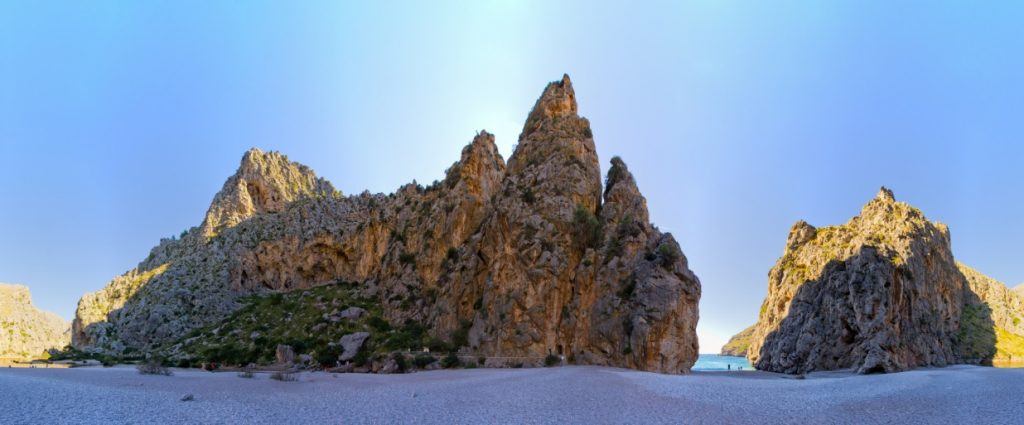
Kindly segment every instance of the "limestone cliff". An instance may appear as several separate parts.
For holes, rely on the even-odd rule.
[[[853,368],[862,373],[899,371],[921,366],[942,366],[962,361],[957,344],[966,282],[952,256],[948,229],[944,225],[928,221],[920,211],[894,199],[891,191],[884,188],[864,207],[859,215],[843,225],[818,229],[802,221],[792,227],[784,254],[769,273],[769,293],[763,304],[748,355],[755,367],[761,370],[790,373]]]
[[[368,344],[395,348],[411,324],[421,324],[430,337],[446,341],[466,352],[492,358],[495,367],[511,358],[534,364],[548,354],[563,354],[570,362],[611,365],[671,373],[687,372],[697,356],[696,324],[700,285],[673,237],[650,225],[646,203],[624,161],[614,158],[604,185],[588,120],[578,116],[575,93],[568,76],[547,86],[527,118],[516,149],[506,165],[489,133],[480,131],[443,179],[428,187],[409,183],[390,195],[368,194],[344,197],[307,168],[274,153],[247,152],[238,171],[217,194],[202,225],[178,239],[163,240],[140,265],[80,302],[74,326],[75,346],[118,354],[160,351],[173,357],[199,357],[187,335],[211,331],[248,303],[246,296],[290,291],[354,281],[357,294],[337,295],[378,313],[390,326],[376,325]],[[280,341],[238,341],[251,353]]]
[[[999,362],[1013,361],[1017,362],[1024,361],[1024,297],[1010,289],[1006,285],[979,272],[963,264],[958,265],[968,284],[965,293],[960,335],[961,351],[965,361],[986,363],[990,361]]]
[[[30,292],[25,286],[0,283],[0,359],[32,359],[41,357],[46,350],[63,348],[70,343],[69,323],[55,314],[38,310],[32,303]]]
[[[756,328],[757,327],[752,325],[735,335],[723,346],[720,354],[726,356],[731,356],[746,357]]]
[[[1010,289],[1004,284],[980,273],[976,270],[961,263],[956,263],[967,284],[964,288],[963,305],[961,311],[958,344],[961,361],[970,363],[1009,362],[1018,363],[1024,361],[1024,297],[1014,289]],[[734,336],[723,348],[722,355],[746,355],[756,324]]]

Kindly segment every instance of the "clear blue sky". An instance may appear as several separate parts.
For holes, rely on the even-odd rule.
[[[249,147],[279,150],[312,167],[346,193],[389,192],[413,178],[425,183],[439,178],[478,129],[492,131],[507,158],[530,107],[547,81],[571,74],[583,115],[590,118],[604,168],[612,155],[621,155],[635,173],[657,225],[676,235],[703,285],[700,332],[703,352],[713,352],[732,333],[754,322],[766,290],[768,270],[781,253],[789,226],[800,218],[819,226],[846,221],[883,185],[951,227],[956,258],[1010,284],[1024,282],[1024,8],[1009,2],[943,4],[935,2],[738,2],[598,6],[593,2],[471,2],[467,5],[390,3],[373,10],[330,2],[307,6],[227,2],[89,2],[0,2],[0,281],[26,283],[40,306],[71,318],[78,297],[137,264],[160,239],[199,223],[209,202]]]

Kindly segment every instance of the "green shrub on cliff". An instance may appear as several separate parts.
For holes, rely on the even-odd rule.
[[[601,223],[594,214],[582,205],[577,205],[573,218],[573,237],[575,242],[580,249],[593,248],[597,248],[601,242],[603,231]]]
[[[311,354],[317,363],[333,368],[341,351],[338,341],[346,334],[365,331],[372,335],[363,351],[379,351],[385,349],[376,342],[393,332],[387,321],[382,318],[380,304],[374,299],[361,298],[354,286],[341,283],[285,293],[249,297],[242,300],[244,306],[223,322],[194,331],[182,340],[181,351],[188,354],[192,364],[208,362],[232,366],[271,363],[275,361],[275,353],[277,345],[289,345],[299,354]],[[340,319],[340,312],[350,307],[358,307],[367,311],[359,320]]]

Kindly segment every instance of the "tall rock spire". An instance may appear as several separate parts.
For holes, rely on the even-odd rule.
[[[577,115],[577,104],[574,90],[569,76],[565,74],[561,80],[549,83],[536,102],[527,119],[519,139],[522,140],[541,128],[544,123],[558,118]]]

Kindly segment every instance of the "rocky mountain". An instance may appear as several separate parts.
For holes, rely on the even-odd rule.
[[[202,225],[185,233],[180,239],[165,239],[136,267],[80,301],[74,324],[74,343],[78,348],[118,355],[160,354],[180,360],[266,361],[278,344],[298,346],[328,364],[341,343],[322,336],[342,332],[368,332],[362,362],[378,361],[390,351],[432,345],[486,358],[487,365],[538,364],[548,355],[563,355],[569,362],[618,366],[670,373],[687,372],[697,357],[696,321],[701,286],[674,238],[650,225],[646,203],[624,161],[614,157],[603,185],[590,123],[578,115],[575,93],[568,76],[547,86],[527,118],[516,149],[506,164],[489,133],[480,131],[446,173],[445,179],[425,188],[413,182],[388,195],[364,193],[345,197],[311,171],[279,154],[250,150],[212,203]],[[367,311],[357,320],[335,320],[347,306]],[[309,329],[293,328],[292,323],[308,323]]]
[[[958,336],[961,357],[963,361],[977,363],[1000,362],[1009,362],[1018,363],[1024,360],[1024,295],[962,263],[957,263],[959,269],[969,286],[965,287],[964,299]],[[756,326],[751,326],[733,337],[723,348],[722,355],[746,356],[751,337]]]
[[[37,309],[32,303],[30,291],[25,286],[0,283],[0,358],[13,359],[32,359],[40,356],[49,349],[61,349],[70,343],[69,323],[55,314]]]
[[[951,252],[949,231],[945,225],[928,221],[920,211],[905,203],[896,201],[891,191],[884,188],[864,207],[860,214],[845,224],[817,229],[801,220],[791,228],[784,253],[769,274],[769,293],[762,306],[747,356],[759,370],[787,373],[804,373],[817,370],[854,369],[861,373],[894,372],[921,366],[943,366],[961,361],[958,338],[966,281],[958,269]]]
[[[920,211],[895,199],[891,191],[884,188],[862,209],[861,214],[843,225],[818,229],[800,220],[791,229],[784,254],[769,273],[769,293],[762,306],[758,323],[734,337],[727,346],[731,354],[743,352],[743,343],[750,342],[746,354],[758,369],[786,373],[804,373],[817,370],[854,369],[861,373],[900,371],[921,366],[941,366],[956,363],[983,363],[1024,359],[1024,299],[1005,285],[953,260],[948,229],[942,224],[928,221]]]
[[[746,357],[756,326],[750,326],[734,336],[723,346],[720,354],[724,356],[729,356]]]
[[[1024,284],[1020,284],[1020,285],[1015,286],[1012,290],[1016,293],[1020,295],[1024,296]]]

